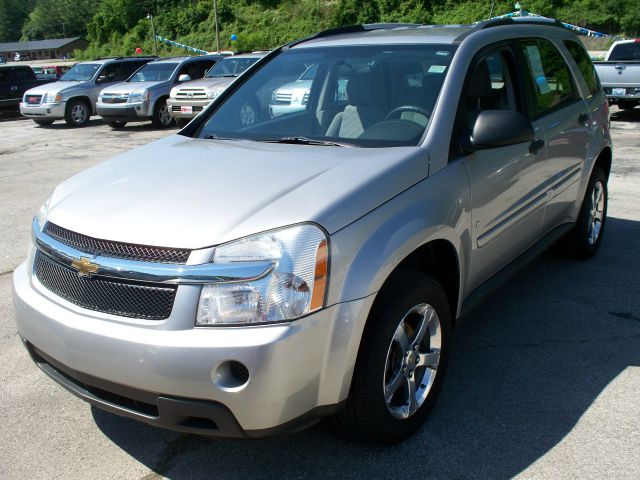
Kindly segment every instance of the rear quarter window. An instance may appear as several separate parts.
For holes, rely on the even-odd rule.
[[[518,42],[520,47],[524,61],[525,75],[528,75],[532,87],[530,106],[530,114],[532,118],[539,117],[579,98],[577,91],[573,82],[570,69],[561,55],[554,45],[547,40],[537,39],[529,39]]]
[[[576,42],[567,40],[565,40],[564,43],[571,56],[577,65],[588,87],[590,94],[593,95],[600,91],[600,83],[595,69],[585,49]]]

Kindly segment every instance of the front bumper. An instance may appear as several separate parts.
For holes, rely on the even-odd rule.
[[[130,320],[83,309],[52,295],[29,272],[25,262],[15,270],[13,293],[18,331],[37,364],[52,378],[80,397],[112,412],[171,429],[221,436],[262,436],[304,426],[320,415],[331,413],[347,397],[361,335],[373,297],[338,304],[293,322],[271,325],[247,327],[197,328],[193,327],[200,286],[180,286],[172,315],[165,321]],[[249,381],[238,388],[228,388],[220,384],[222,366],[230,361],[241,362],[249,371]]]
[[[178,100],[174,98],[168,98],[167,103],[171,117],[178,118],[191,119],[196,117],[200,112],[206,108],[213,99],[201,100]],[[192,112],[188,113],[182,112],[182,106],[188,107],[192,107]]]
[[[107,104],[100,102],[96,104],[97,115],[101,117],[106,121],[119,121],[132,122],[149,120],[153,114],[150,111],[150,103],[148,102],[133,103]]]
[[[62,102],[58,104],[46,104],[32,105],[21,102],[19,106],[21,115],[35,119],[49,119],[53,120],[58,119],[63,119],[65,115],[65,110],[66,102]]]

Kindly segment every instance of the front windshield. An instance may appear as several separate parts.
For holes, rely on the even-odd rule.
[[[91,80],[99,68],[101,64],[77,64],[66,73],[61,79],[63,81],[86,81]]]
[[[630,42],[626,43],[621,43],[614,47],[609,57],[609,61],[640,61],[640,43],[636,42]]]
[[[216,63],[209,71],[206,76],[206,78],[222,77],[233,77],[237,76],[258,60],[258,58],[237,58],[229,57],[231,58],[226,58]]]
[[[256,141],[316,144],[335,144],[366,147],[417,145],[425,131],[453,55],[454,47],[447,45],[375,45],[366,46],[299,48],[284,50],[258,70],[207,116],[196,134],[202,138],[243,139]]]
[[[179,64],[175,63],[159,62],[159,63],[152,62],[146,64],[141,68],[127,81],[130,82],[139,82],[162,81],[169,80],[173,72]]]

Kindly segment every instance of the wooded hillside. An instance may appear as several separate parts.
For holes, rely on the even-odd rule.
[[[157,34],[204,50],[215,50],[215,42],[212,0],[0,0],[0,41],[9,41],[84,36],[90,43],[88,50],[82,53],[83,57],[133,53],[138,46],[147,54],[153,51],[151,26],[146,14],[153,14]],[[422,0],[218,0],[221,45],[223,49],[266,49],[329,27],[348,24],[370,22],[469,23],[489,17],[491,2],[472,0]],[[519,3],[526,10],[606,33],[634,36],[640,34],[640,0],[524,0]],[[493,14],[500,15],[514,10],[512,1],[496,1]],[[164,46],[159,53],[169,53],[172,47]],[[230,42],[230,34],[237,34],[237,42]]]

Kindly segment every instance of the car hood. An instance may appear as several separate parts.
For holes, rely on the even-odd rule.
[[[204,78],[184,83],[177,88],[183,87],[188,88],[196,87],[209,88],[219,86],[225,86],[230,84],[238,77],[220,77],[216,78]]]
[[[136,91],[141,91],[145,89],[151,89],[170,84],[170,82],[166,81],[149,81],[147,82],[123,82],[104,88],[100,93],[117,94],[127,94]]]
[[[90,82],[60,81],[56,81],[40,85],[28,90],[27,94],[41,95],[45,93],[55,94],[67,92],[77,88],[83,88]]]
[[[106,161],[69,179],[56,188],[50,202],[48,220],[65,228],[96,238],[148,245],[195,249],[217,244],[266,230],[307,221],[316,222],[332,233],[347,225],[427,176],[428,156],[426,150],[418,147],[403,147],[380,149],[259,143],[255,142],[193,139],[179,135],[173,135]]]

